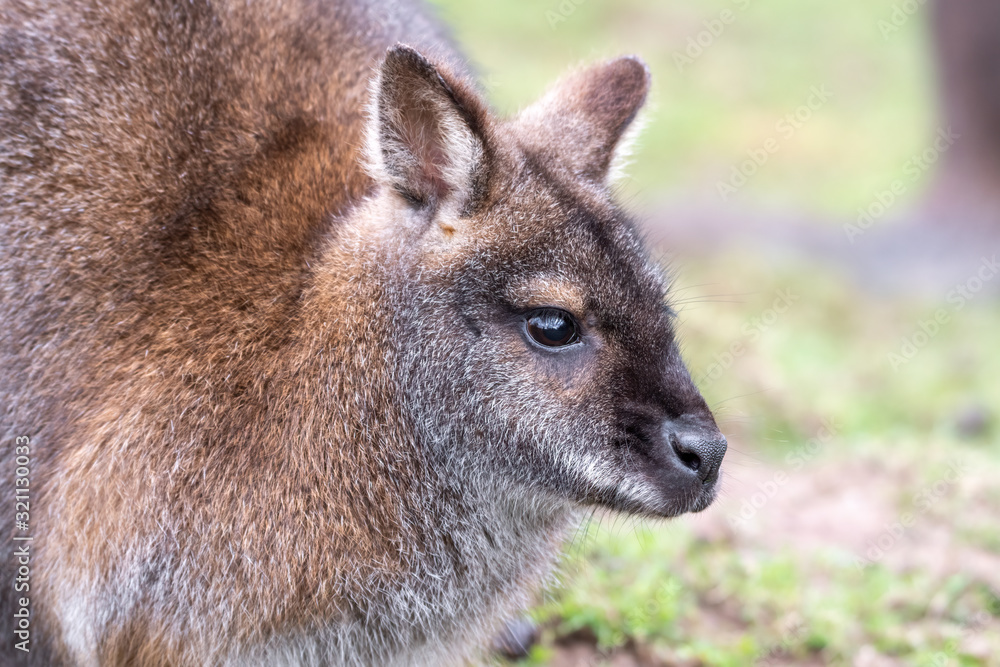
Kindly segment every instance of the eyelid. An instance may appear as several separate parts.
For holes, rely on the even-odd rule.
[[[527,308],[523,310],[522,315],[524,319],[528,319],[534,315],[544,313],[566,314],[570,319],[579,326],[581,319],[573,312],[570,309],[559,306],[551,305],[541,305]]]
[[[566,313],[572,317],[578,323],[581,319],[572,308],[552,303],[541,303],[535,304],[531,304],[520,308],[522,315],[526,316],[539,311],[548,311],[548,310]]]

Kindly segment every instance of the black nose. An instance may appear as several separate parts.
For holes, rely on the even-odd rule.
[[[727,449],[727,442],[724,436],[716,429],[689,428],[677,429],[673,425],[665,427],[670,431],[669,436],[673,449],[682,465],[698,475],[704,484],[711,484],[717,480],[723,459]]]

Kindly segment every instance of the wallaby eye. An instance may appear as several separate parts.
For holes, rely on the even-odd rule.
[[[562,347],[576,343],[579,339],[579,327],[572,315],[565,311],[550,308],[533,311],[526,317],[526,330],[529,336],[540,345],[547,347]]]

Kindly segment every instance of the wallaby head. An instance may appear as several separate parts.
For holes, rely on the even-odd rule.
[[[650,259],[633,222],[612,200],[611,174],[625,136],[647,95],[650,75],[642,62],[628,56],[577,72],[558,83],[542,99],[507,121],[494,117],[471,88],[409,47],[390,48],[374,80],[367,138],[367,165],[380,188],[355,217],[364,237],[382,246],[399,301],[398,319],[371,325],[392,328],[401,340],[397,367],[421,438],[450,461],[521,496],[569,500],[659,517],[704,509],[713,499],[726,443],[681,359],[662,272]]]

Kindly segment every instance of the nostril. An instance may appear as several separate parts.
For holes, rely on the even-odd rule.
[[[695,472],[699,471],[702,465],[702,461],[700,456],[696,452],[684,449],[677,442],[673,442],[673,447],[676,454],[683,465]]]
[[[713,484],[718,477],[719,472],[727,447],[726,439],[717,430],[713,432],[706,429],[684,429],[686,430],[670,432],[669,439],[672,450],[680,464],[697,475],[704,484]]]

